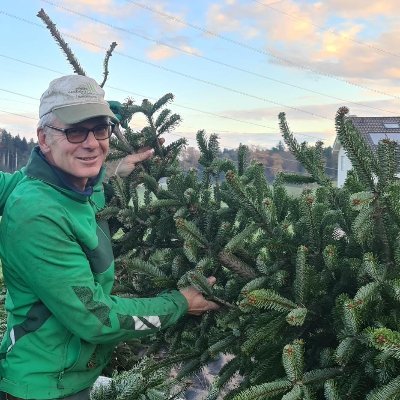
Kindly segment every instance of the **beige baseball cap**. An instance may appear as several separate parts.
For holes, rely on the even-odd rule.
[[[89,77],[80,75],[67,75],[51,81],[48,88],[41,97],[39,109],[39,118],[51,112],[55,114],[58,119],[67,124],[74,124],[89,119],[101,116],[108,116],[118,123],[118,120],[111,110],[108,103],[104,98],[105,93],[95,80]]]

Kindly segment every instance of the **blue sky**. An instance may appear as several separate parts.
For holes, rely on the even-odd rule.
[[[194,0],[190,1],[98,0],[2,0],[0,4],[0,128],[27,138],[35,138],[39,98],[51,79],[73,72],[64,55],[37,14],[41,7],[48,14],[71,47],[87,74],[101,83],[105,51],[113,41],[119,43],[109,63],[110,74],[105,87],[107,99],[123,101],[129,97],[139,104],[144,97],[154,101],[166,93],[172,92],[176,97],[170,108],[181,115],[183,121],[173,134],[166,137],[168,142],[182,136],[193,146],[196,132],[203,128],[208,134],[217,133],[222,147],[236,148],[241,143],[251,146],[272,147],[281,139],[278,126],[278,114],[285,111],[291,129],[299,141],[314,142],[318,139],[331,146],[335,138],[334,117],[339,106],[347,106],[352,114],[360,116],[384,116],[399,115],[398,83],[400,75],[398,43],[400,11],[396,0],[388,0],[369,5],[363,0],[326,0],[322,1],[272,0]],[[131,126],[140,130],[144,121],[136,117]]]

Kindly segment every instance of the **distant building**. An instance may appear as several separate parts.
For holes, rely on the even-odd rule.
[[[400,142],[400,116],[396,117],[359,117],[354,115],[350,115],[345,118],[351,120],[354,126],[364,138],[374,151],[375,151],[380,140],[387,138],[388,139]],[[343,147],[337,137],[336,138],[333,147],[333,152],[337,153],[338,159],[337,186],[342,187],[347,176],[347,173],[352,167],[351,163]]]

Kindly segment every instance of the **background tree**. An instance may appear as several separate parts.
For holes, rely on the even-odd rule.
[[[25,138],[21,139],[19,135],[13,136],[5,130],[0,129],[0,170],[8,172],[12,172],[26,165],[32,149],[35,145],[35,142],[32,140],[28,143]]]

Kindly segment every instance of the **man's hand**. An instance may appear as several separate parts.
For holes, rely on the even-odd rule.
[[[181,294],[185,297],[188,303],[188,314],[199,316],[200,315],[207,311],[219,309],[219,305],[211,301],[205,299],[201,292],[200,292],[192,286],[187,288],[180,290]],[[214,277],[209,277],[208,280],[209,284],[213,285],[217,279]]]
[[[115,175],[117,175],[120,177],[126,177],[133,171],[136,166],[136,164],[144,161],[151,158],[154,154],[154,149],[149,147],[143,147],[136,152],[138,153],[131,154],[123,158],[119,163],[115,171]],[[165,138],[159,138],[157,143],[161,146],[165,142]]]
[[[121,160],[118,165],[115,171],[115,174],[121,177],[125,177],[129,175],[133,171],[136,166],[136,164],[144,161],[152,157],[154,153],[154,149],[148,148],[142,148],[137,153],[128,155]]]

